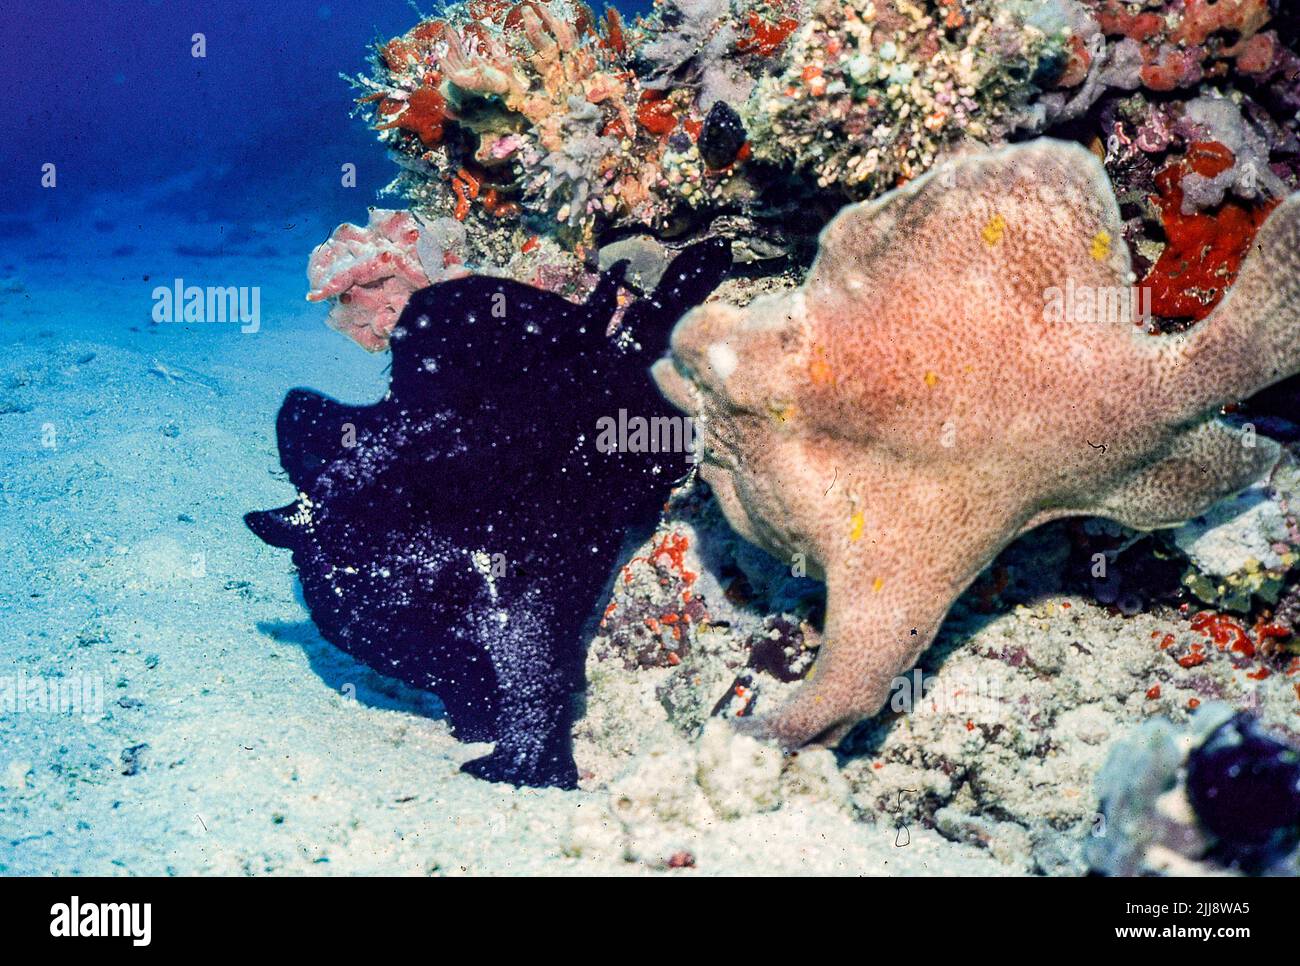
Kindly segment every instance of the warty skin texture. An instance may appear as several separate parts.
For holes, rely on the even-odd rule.
[[[739,307],[714,302],[695,309],[676,325],[667,357],[652,370],[660,389],[677,407],[696,415],[702,450],[700,471],[736,531],[784,560],[799,562],[827,584],[827,613],[818,658],[804,685],[784,706],[741,725],[793,748],[819,737],[831,742],[886,703],[892,682],[928,648],[952,603],[1001,549],[1021,534],[1054,518],[1084,514],[1107,517],[1142,530],[1176,525],[1258,478],[1280,457],[1278,445],[1220,422],[1219,410],[1300,369],[1300,193],[1284,201],[1265,223],[1234,287],[1212,315],[1182,335],[1151,336],[1136,324],[1131,304],[1122,318],[1047,320],[1045,306],[1052,288],[1128,289],[1133,276],[1114,194],[1098,159],[1079,146],[1046,139],[958,159],[877,200],[844,208],[823,231],[818,257],[801,287]]]

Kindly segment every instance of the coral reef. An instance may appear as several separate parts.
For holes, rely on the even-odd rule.
[[[1275,443],[1244,439],[1216,417],[1220,408],[1300,370],[1300,193],[1282,204],[1263,229],[1229,300],[1187,336],[1150,337],[1134,327],[1134,316],[1049,318],[1046,304],[1066,279],[1095,292],[1124,292],[1132,273],[1109,180],[1095,157],[1078,146],[1042,140],[952,162],[873,202],[847,207],[824,230],[817,260],[798,291],[754,301],[744,309],[716,302],[689,313],[673,331],[672,358],[655,364],[654,376],[667,397],[699,419],[702,475],[737,532],[784,560],[802,561],[827,583],[827,614],[816,666],[797,695],[756,727],[795,748],[826,732],[834,736],[884,705],[891,684],[929,646],[954,599],[1010,540],[1058,517],[1093,513],[1142,530],[1171,526],[1195,516],[1271,468],[1280,453]]]
[[[591,247],[598,228],[635,224],[662,227],[679,204],[697,204],[728,180],[742,147],[708,148],[712,166],[696,147],[707,116],[722,95],[743,99],[779,43],[750,44],[729,25],[745,12],[715,0],[663,4],[649,20],[629,29],[612,7],[600,21],[580,0],[484,1],[455,6],[379,47],[371,74],[356,81],[366,92],[360,102],[404,167],[393,187],[420,209],[474,222],[483,239],[470,241],[475,257],[491,259],[536,233],[557,235],[569,251]],[[708,143],[737,139],[738,117],[724,137],[716,114]],[[768,22],[753,12],[760,29]]]
[[[681,240],[721,234],[733,240],[737,256],[798,280],[812,238],[845,199],[869,199],[918,176],[948,156],[1041,132],[1077,140],[1100,156],[1115,184],[1136,271],[1151,293],[1151,325],[1165,331],[1205,317],[1230,285],[1258,227],[1275,204],[1300,182],[1300,61],[1295,16],[1274,11],[1265,0],[1123,3],[1116,0],[916,1],[660,0],[649,15],[628,24],[611,8],[600,19],[579,0],[476,0],[453,5],[376,48],[369,73],[356,78],[359,107],[401,167],[392,186],[422,220],[455,219],[468,229],[446,251],[459,263],[580,297],[590,289],[592,251],[634,232]]]
[[[996,141],[1021,126],[1028,103],[1064,68],[1072,52],[1065,26],[1051,32],[1034,25],[1043,12],[1032,4],[983,2],[948,5],[948,12],[934,5],[894,2],[818,0],[794,36],[780,73],[763,78],[754,97],[746,103],[745,117],[755,142],[755,157],[791,166],[814,180],[819,187],[837,186],[853,198],[871,197],[921,174],[959,140]]]
[[[1092,868],[1118,870],[1088,856],[1098,847],[1129,850],[1117,812],[1102,805],[1110,786],[1093,780],[1118,743],[1150,719],[1171,730],[1217,705],[1253,709],[1274,733],[1296,736],[1300,661],[1279,647],[1270,627],[1252,627],[1186,605],[1156,614],[1125,614],[1071,595],[1070,522],[1039,528],[1006,550],[957,604],[917,669],[895,680],[886,709],[854,731],[838,749],[838,774],[848,787],[805,787],[797,796],[778,786],[776,810],[814,800],[861,823],[864,835],[916,836],[925,829],[986,851],[1010,871],[1078,875]],[[711,719],[760,714],[787,699],[815,653],[808,628],[821,622],[815,586],[734,535],[713,503],[692,488],[675,495],[664,527],[640,548],[617,580],[612,606],[587,655],[588,710],[575,728],[575,751],[584,787],[609,788],[613,805],[626,777],[655,771],[668,759],[690,776],[699,738]],[[692,831],[670,817],[649,813],[641,829],[608,818],[606,828],[623,829],[635,861],[662,863],[638,838],[691,848]],[[691,620],[650,626],[646,618],[679,613],[688,590]],[[1135,789],[1148,779],[1136,762],[1115,783]],[[813,746],[785,759],[787,768],[827,753]],[[730,821],[708,810],[715,827]]]

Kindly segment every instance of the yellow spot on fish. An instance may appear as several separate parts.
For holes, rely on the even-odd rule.
[[[849,539],[854,542],[858,540],[862,537],[864,526],[864,515],[861,510],[852,515],[851,520],[851,530]]]
[[[833,379],[833,372],[830,366],[825,360],[823,347],[814,345],[812,356],[809,365],[809,375],[812,382],[817,385],[830,383]]]
[[[927,387],[933,388],[938,383],[938,377],[935,373],[927,371],[924,377],[924,381]]]
[[[1007,225],[1005,218],[1001,214],[997,214],[981,229],[981,237],[986,244],[991,247],[999,243],[1003,238]]]
[[[877,592],[881,590],[884,584],[883,578],[877,577],[872,584],[872,588],[873,592]]]
[[[1108,256],[1111,250],[1111,244],[1112,240],[1110,235],[1106,230],[1102,230],[1092,237],[1090,252],[1093,259],[1097,261],[1102,261]]]
[[[768,409],[771,416],[780,423],[785,424],[797,411],[797,407],[791,403],[773,401],[768,403]]]

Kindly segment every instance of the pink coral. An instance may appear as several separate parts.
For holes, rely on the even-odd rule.
[[[327,324],[352,338],[371,352],[387,348],[389,335],[413,292],[432,283],[420,262],[417,247],[421,232],[419,224],[409,211],[371,209],[366,228],[349,223],[340,224],[326,242],[316,247],[309,260],[308,275],[312,287],[307,296],[308,301],[332,301]]]

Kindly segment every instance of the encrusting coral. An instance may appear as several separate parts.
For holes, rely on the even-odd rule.
[[[755,300],[743,309],[717,302],[691,311],[674,330],[671,355],[652,370],[662,391],[678,407],[697,416],[702,448],[701,472],[736,532],[827,582],[827,612],[819,656],[807,681],[784,707],[747,723],[793,747],[822,735],[837,736],[885,703],[891,682],[928,647],[953,601],[1011,539],[1053,518],[1092,513],[1141,530],[1176,525],[1251,482],[1279,458],[1276,444],[1232,429],[1216,417],[1226,406],[1300,370],[1300,194],[1284,201],[1264,224],[1231,292],[1206,319],[1185,334],[1153,336],[1144,332],[1129,288],[1134,278],[1111,183],[1094,155],[1077,146],[1046,139],[952,162],[872,202],[847,207],[827,226],[808,278],[796,291]],[[1052,311],[1053,296],[1067,285],[1097,298],[1063,316]]]
[[[979,1],[937,10],[927,4],[824,0],[811,4],[808,16],[793,35],[780,73],[763,77],[743,113],[755,141],[755,157],[788,165],[814,179],[820,188],[837,188],[855,199],[877,194],[928,169],[943,151],[962,139],[995,140],[1018,128],[1029,126],[1027,104],[1064,73],[1072,36],[1065,22],[1046,28],[1035,24],[1052,5]]]

